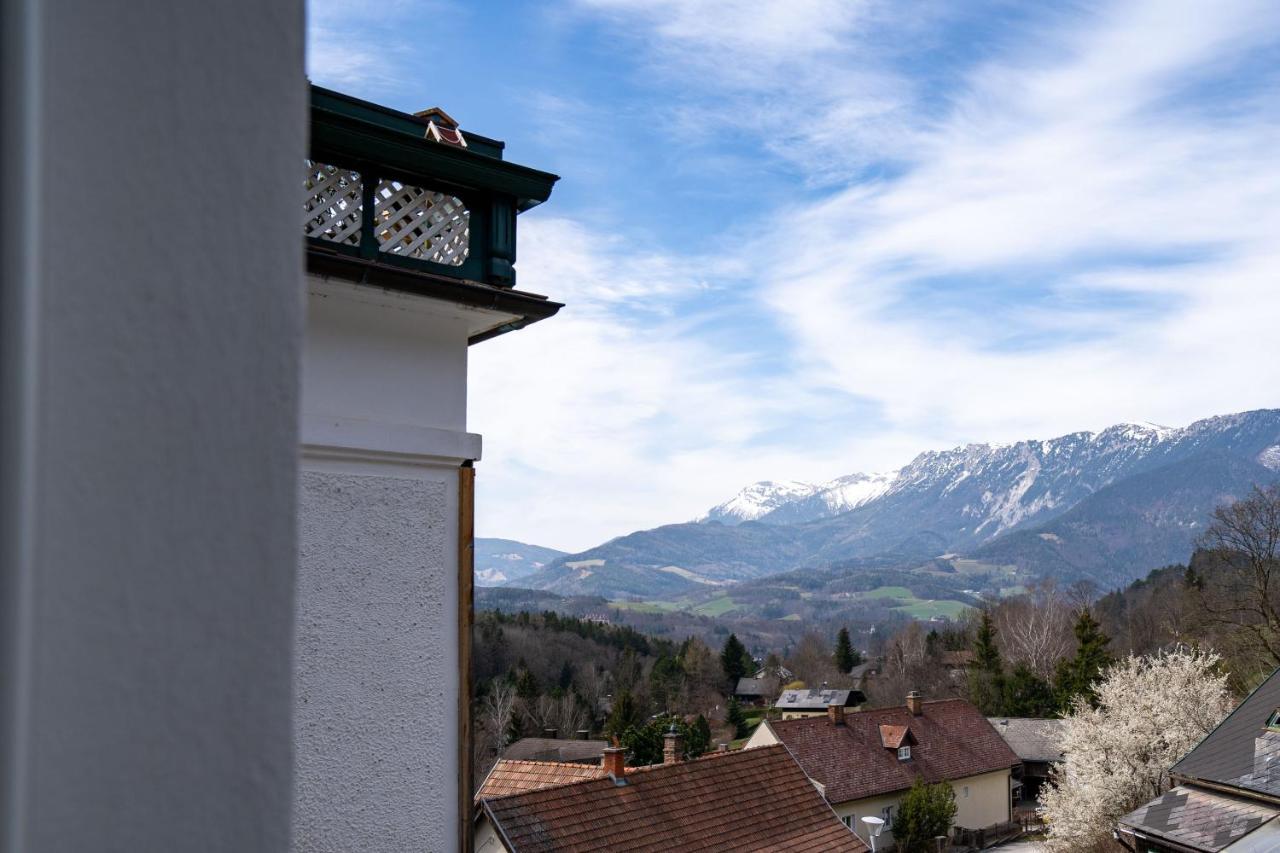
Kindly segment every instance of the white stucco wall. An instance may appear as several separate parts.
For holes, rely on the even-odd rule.
[[[0,617],[0,849],[36,853],[75,851],[282,851],[288,844],[291,795],[291,662],[294,577],[298,380],[303,290],[298,207],[299,165],[305,154],[306,110],[302,0],[160,4],[102,0],[8,0],[0,4],[3,202],[0,425],[3,443]]]
[[[480,456],[480,438],[465,432],[467,338],[478,315],[428,299],[310,278],[308,282],[308,327],[303,374],[297,682],[294,850],[299,852],[457,850],[459,828],[457,583],[460,464]]]

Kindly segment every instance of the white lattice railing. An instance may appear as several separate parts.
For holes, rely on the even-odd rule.
[[[469,254],[470,214],[462,200],[454,196],[389,180],[380,180],[374,195],[374,228],[380,252],[453,266],[463,265]],[[357,172],[307,160],[304,187],[305,236],[356,246],[360,244],[363,220],[362,177]]]
[[[469,213],[461,200],[452,196],[383,179],[375,192],[375,223],[380,250],[404,257],[416,258],[453,266],[461,265],[466,259],[469,251]]]
[[[362,221],[362,186],[360,173],[307,160],[304,188],[305,235],[348,245],[359,245]]]

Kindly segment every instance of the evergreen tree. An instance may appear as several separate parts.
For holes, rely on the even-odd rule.
[[[997,631],[988,612],[982,611],[974,645],[975,663],[969,674],[969,699],[986,715],[991,716],[1003,714],[1006,687],[1002,661],[996,642]]]
[[[949,834],[957,809],[954,790],[949,783],[925,784],[921,776],[917,776],[911,788],[902,799],[892,827],[895,848],[906,853],[929,853],[936,849],[935,837]]]
[[[1004,700],[998,716],[1042,718],[1056,716],[1058,711],[1058,703],[1053,687],[1044,679],[1038,676],[1024,664],[1018,664],[1004,683]]]
[[[712,733],[708,722],[703,715],[699,714],[694,723],[690,728],[688,739],[686,743],[686,750],[691,757],[696,757],[708,751],[711,745]]]
[[[736,687],[737,681],[745,675],[748,667],[744,660],[749,658],[747,651],[735,634],[731,633],[725,642],[721,654],[721,661],[723,670],[731,688]]]
[[[524,665],[522,660],[520,669],[515,681],[515,687],[517,696],[521,699],[528,701],[534,700],[540,695],[541,691],[536,678],[530,670]]]
[[[631,693],[624,690],[616,698],[604,727],[605,734],[611,737],[622,737],[628,729],[639,725],[642,721],[642,713]]]
[[[747,737],[750,733],[747,721],[744,712],[735,696],[729,700],[726,720],[730,725],[734,726],[735,732],[735,739],[739,739]]]
[[[847,627],[842,627],[838,632],[836,648],[834,655],[834,659],[837,669],[842,673],[849,673],[858,662]]]
[[[1103,632],[1087,608],[1082,610],[1074,628],[1078,650],[1073,658],[1059,662],[1055,675],[1055,687],[1060,707],[1067,708],[1075,697],[1083,697],[1095,708],[1098,702],[1094,686],[1102,677],[1104,672],[1114,661],[1107,649],[1110,639]]]
[[[979,627],[974,645],[975,663],[978,668],[993,675],[1000,674],[1003,669],[1000,653],[996,643],[997,630],[994,625],[989,612],[984,610],[981,614]]]

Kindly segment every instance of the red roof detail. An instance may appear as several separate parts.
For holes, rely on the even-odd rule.
[[[880,724],[879,729],[882,743],[884,747],[896,750],[907,742],[911,742],[909,727],[902,725],[898,725]]]
[[[667,853],[671,851],[786,851],[813,850],[828,853],[864,853],[868,848],[837,817],[782,745],[726,753],[673,765],[656,766],[628,775],[621,786],[609,777],[483,801],[482,808],[514,853],[609,851]]]
[[[976,707],[961,699],[922,702],[922,715],[914,716],[903,706],[868,710],[847,714],[844,726],[834,726],[824,717],[768,722],[769,726],[798,762],[808,776],[823,785],[829,802],[840,803],[907,789],[918,776],[931,783],[1012,768],[1020,763],[1013,751]],[[912,761],[899,761],[881,732],[909,729],[907,736],[913,740]]]

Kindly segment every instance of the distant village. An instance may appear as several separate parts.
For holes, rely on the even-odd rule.
[[[987,849],[1153,853],[1280,851],[1280,721],[1280,658],[1269,649],[1261,620],[1241,612],[1241,602],[1267,605],[1242,584],[1278,568],[1266,523],[1253,530],[1261,550],[1238,547],[1251,519],[1280,517],[1280,492],[1272,488],[1218,511],[1210,531],[1237,546],[1213,548],[1209,536],[1188,566],[1169,567],[1117,594],[1089,600],[1047,583],[972,611],[957,622],[913,622],[868,649],[854,640],[876,634],[841,629],[832,643],[810,634],[782,654],[749,649],[731,633],[717,651],[695,637],[678,644],[610,623],[606,613],[578,619],[553,613],[479,613],[475,641],[477,692],[474,813],[477,850],[728,849],[963,851]]]

